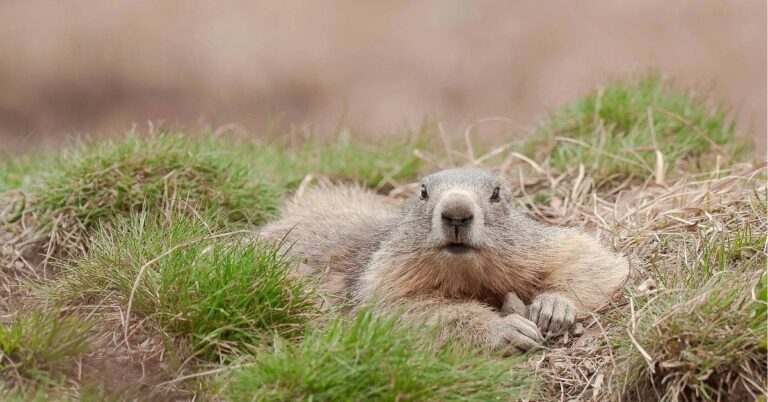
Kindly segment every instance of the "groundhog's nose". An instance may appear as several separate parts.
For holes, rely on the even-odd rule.
[[[447,224],[455,226],[462,226],[470,224],[473,218],[473,215],[471,211],[456,213],[452,212],[448,213],[444,210],[441,215],[443,221]]]
[[[453,226],[457,227],[468,226],[471,224],[474,217],[471,201],[468,197],[458,194],[451,194],[444,202],[442,206],[441,215],[442,220],[445,225]]]
[[[473,243],[473,234],[475,230],[475,226],[482,223],[483,216],[480,212],[472,195],[465,191],[450,191],[445,194],[436,206],[433,217],[433,222],[435,233],[440,234],[441,240],[453,245],[467,245]]]

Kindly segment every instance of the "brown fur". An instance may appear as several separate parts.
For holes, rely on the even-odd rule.
[[[426,199],[414,199],[406,209],[398,208],[388,199],[358,187],[342,186],[319,186],[287,204],[282,213],[282,219],[267,225],[261,233],[268,238],[284,239],[293,254],[301,257],[307,273],[321,276],[324,288],[338,299],[346,299],[353,308],[373,303],[381,312],[405,308],[406,315],[424,317],[430,322],[441,322],[447,331],[460,333],[470,342],[496,349],[511,347],[527,350],[542,342],[541,334],[529,328],[556,333],[567,329],[577,314],[583,314],[606,304],[629,271],[625,258],[603,247],[597,239],[578,230],[541,224],[515,210],[509,196],[511,192],[503,180],[484,171],[463,169],[442,172],[425,178],[424,187],[432,196]],[[503,316],[498,312],[510,292],[532,307],[527,318],[514,314]],[[469,224],[458,226],[440,218],[459,210],[473,217]],[[446,251],[446,245],[454,243],[471,247],[471,252],[457,254]],[[494,202],[487,199],[495,187],[506,197]]]

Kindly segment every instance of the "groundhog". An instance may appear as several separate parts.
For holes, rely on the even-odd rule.
[[[628,263],[624,257],[606,248],[595,238],[576,229],[549,225],[536,221],[515,208],[511,189],[502,177],[481,169],[464,168],[440,171],[424,178],[417,193],[403,209],[389,199],[359,187],[344,185],[318,185],[284,206],[281,219],[265,226],[261,231],[262,236],[282,241],[290,254],[299,258],[302,274],[320,276],[322,287],[337,300],[342,299],[353,309],[368,305],[381,312],[404,311],[407,316],[418,315],[473,344],[492,351],[525,351],[541,347],[547,335],[559,334],[568,329],[576,318],[607,303],[628,274]],[[500,313],[505,299],[510,293],[528,305],[527,315]]]

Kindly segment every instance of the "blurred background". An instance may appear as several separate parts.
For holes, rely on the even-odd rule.
[[[315,0],[311,1],[93,0],[1,0],[0,5],[0,142],[5,150],[58,143],[71,134],[108,135],[151,120],[194,127],[234,123],[255,137],[270,127],[306,126],[321,135],[333,133],[340,124],[364,135],[378,135],[418,126],[426,118],[439,118],[449,133],[458,133],[471,121],[488,116],[507,117],[522,126],[531,126],[555,108],[572,101],[610,76],[657,67],[685,86],[693,86],[731,108],[742,134],[754,137],[764,150],[766,131],[766,0],[531,1],[461,1],[455,0],[393,1]]]

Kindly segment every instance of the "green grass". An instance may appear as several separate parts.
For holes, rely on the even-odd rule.
[[[683,398],[692,399],[717,400],[719,395],[738,395],[737,398],[749,399],[740,378],[759,384],[766,374],[765,368],[768,316],[766,312],[766,235],[748,226],[713,235],[700,233],[690,237],[681,248],[687,249],[688,259],[679,259],[680,266],[670,267],[658,276],[662,289],[658,295],[636,297],[635,329],[629,328],[639,344],[653,361],[648,363],[637,347],[625,339],[618,349],[624,372],[620,386],[629,394],[640,398],[649,397],[671,401]]]
[[[0,154],[0,193],[5,191],[17,189],[30,185],[31,181],[38,176],[43,169],[44,163],[47,159],[42,155],[28,155],[14,156],[6,154]]]
[[[138,316],[151,317],[171,339],[185,339],[192,345],[192,353],[214,361],[222,355],[241,353],[271,338],[274,332],[288,338],[301,335],[307,322],[315,313],[312,287],[290,276],[294,264],[280,255],[276,245],[254,242],[240,233],[211,232],[211,222],[217,222],[217,218],[193,218],[183,214],[171,214],[170,218],[138,213],[94,234],[88,255],[71,260],[64,265],[62,278],[53,284],[49,291],[57,301],[78,304],[107,303],[127,309],[135,281],[144,267],[130,310]]]
[[[229,149],[211,138],[191,138],[176,134],[163,134],[144,138],[132,134],[119,141],[103,141],[90,146],[82,145],[69,151],[62,157],[53,161],[29,189],[33,201],[28,211],[36,214],[43,225],[49,226],[55,223],[65,231],[70,224],[84,233],[103,220],[147,209],[162,209],[174,204],[188,205],[195,209],[220,209],[230,221],[261,222],[274,215],[280,193],[267,185],[259,173],[252,170]]]
[[[554,113],[543,124],[538,134],[525,145],[525,153],[540,161],[547,161],[556,172],[563,172],[583,164],[600,184],[628,178],[642,179],[654,175],[656,168],[656,149],[663,155],[665,173],[670,176],[675,175],[682,169],[688,172],[707,170],[712,167],[718,154],[722,156],[722,163],[726,164],[743,153],[746,147],[735,139],[733,123],[722,108],[710,106],[706,99],[676,87],[656,72],[631,79],[614,79],[577,102]]]
[[[92,323],[77,316],[64,316],[53,310],[35,310],[30,312],[20,312],[11,317],[9,322],[0,324],[0,384],[4,381],[17,387],[22,394],[29,385],[51,386],[58,385],[73,366],[78,357],[88,349]]]
[[[413,155],[412,149],[426,142],[422,137],[409,138],[394,136],[386,136],[369,143],[358,141],[343,137],[324,142],[311,140],[292,146],[285,144],[256,145],[252,148],[247,150],[244,159],[249,160],[254,168],[265,170],[280,187],[288,189],[297,187],[307,174],[325,175],[335,180],[353,181],[365,184],[372,188],[388,189],[391,181],[403,183],[417,179],[422,162]]]
[[[492,400],[511,400],[535,396],[535,383],[529,369],[524,368],[519,359],[499,359],[480,356],[474,351],[455,348],[436,348],[429,330],[398,324],[396,317],[377,318],[368,312],[362,312],[352,321],[337,319],[326,327],[314,327],[299,343],[276,341],[272,347],[256,352],[250,365],[226,374],[224,393],[226,401],[280,401],[287,400],[348,401],[377,400],[389,401],[402,400],[424,401],[441,400],[485,401]]]

